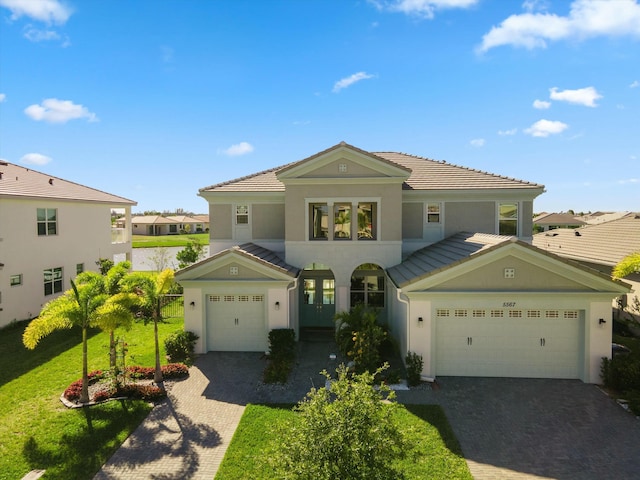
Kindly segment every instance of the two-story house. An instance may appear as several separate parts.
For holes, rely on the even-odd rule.
[[[70,280],[84,270],[97,270],[96,261],[101,258],[113,259],[116,254],[131,259],[131,239],[130,230],[113,228],[111,224],[111,209],[124,210],[127,220],[131,219],[131,208],[136,202],[14,164],[0,160],[0,328],[13,322],[36,317],[45,303],[71,288]]]
[[[611,355],[611,299],[628,290],[625,285],[531,246],[533,200],[544,191],[544,186],[401,153],[369,152],[341,143],[300,161],[201,189],[198,193],[210,203],[210,257],[177,273],[176,279],[185,287],[185,328],[200,335],[196,350],[266,351],[268,331],[274,328],[333,328],[334,314],[360,303],[375,308],[399,345],[402,357],[410,350],[423,356],[425,378],[447,375],[577,378],[587,382],[598,382],[601,357]]]

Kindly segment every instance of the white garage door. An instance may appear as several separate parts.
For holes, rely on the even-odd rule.
[[[443,376],[471,376],[549,378],[579,378],[583,337],[579,312],[575,310],[455,309],[436,309],[436,374]]]
[[[230,294],[226,295],[208,295],[207,322],[207,350],[212,351],[264,351],[267,347],[267,336],[265,321],[264,294]]]

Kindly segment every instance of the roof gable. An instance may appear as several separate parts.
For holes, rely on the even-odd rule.
[[[405,262],[389,270],[389,274],[393,281],[406,292],[419,291],[503,291],[507,290],[528,291],[581,291],[626,293],[629,289],[625,282],[614,281],[596,271],[568,261],[518,240],[514,237],[510,238],[495,236],[493,241],[485,235],[458,234],[432,246],[426,247],[414,258],[409,257]],[[515,278],[505,279],[505,268],[514,268]],[[431,264],[420,266],[416,259],[429,259]],[[413,276],[407,275],[408,267],[413,269]]]
[[[137,202],[69,181],[17,165],[0,160],[0,196],[19,198],[42,198],[75,201],[83,201],[101,203],[129,205],[136,205]]]
[[[247,243],[223,251],[177,272],[175,280],[179,282],[186,281],[221,280],[228,281],[265,280],[280,280],[291,281],[299,274],[299,269],[287,264],[272,251],[251,243]],[[231,267],[236,267],[235,271],[231,274]]]

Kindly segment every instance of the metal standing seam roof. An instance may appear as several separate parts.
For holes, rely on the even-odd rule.
[[[442,161],[438,161],[402,153],[388,152],[366,152],[351,146],[355,150],[375,156],[389,163],[411,171],[410,176],[403,184],[403,190],[452,190],[510,188],[521,189],[544,189],[543,185],[538,184],[459,166]],[[284,192],[285,188],[284,184],[278,180],[277,173],[314,158],[321,154],[317,154],[299,162],[295,162],[232,180],[202,188],[199,192]],[[321,153],[334,149],[336,146]]]
[[[587,225],[577,229],[557,229],[534,235],[532,243],[534,246],[562,257],[605,265],[613,266],[629,254],[640,251],[640,213],[631,213],[622,218],[599,224]]]
[[[498,235],[461,232],[414,252],[401,263],[388,269],[387,273],[395,284],[402,287],[463,261],[473,255],[499,244],[509,241],[514,237]]]
[[[137,202],[63,179],[4,161],[0,159],[0,196],[23,198],[41,198],[66,200],[128,205],[137,205]]]

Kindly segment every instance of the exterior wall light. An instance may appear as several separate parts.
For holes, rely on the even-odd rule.
[[[606,320],[604,318],[600,318],[599,321],[599,325],[602,325],[606,323]]]
[[[195,301],[191,301],[190,304],[189,303],[191,309],[194,309],[195,307]]]
[[[280,303],[281,302],[277,301],[275,303],[275,310],[279,310],[280,308]]]

